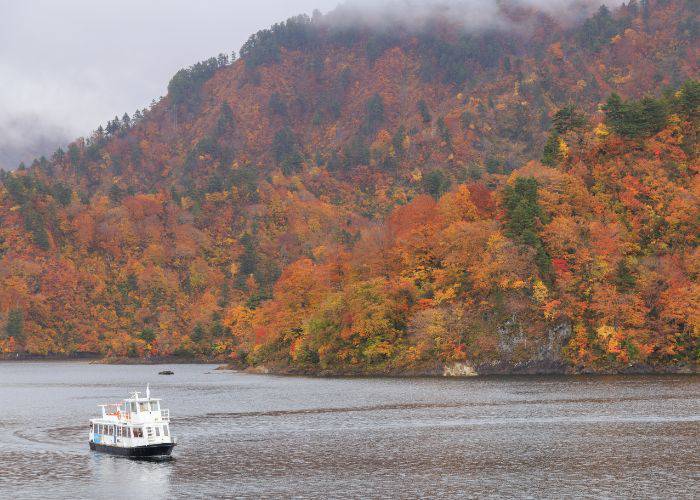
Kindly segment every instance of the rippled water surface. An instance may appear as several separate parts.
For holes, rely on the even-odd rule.
[[[700,378],[688,376],[638,377],[485,378],[461,380],[429,379],[321,379],[263,376],[217,371],[210,365],[138,366],[92,365],[80,362],[0,363],[0,498],[174,498],[197,497],[498,497],[695,497],[700,487]],[[147,383],[171,410],[173,433],[179,440],[172,462],[142,462],[90,452],[87,441],[88,419],[96,415],[99,403],[117,401]],[[156,375],[164,367],[175,370],[173,377]]]

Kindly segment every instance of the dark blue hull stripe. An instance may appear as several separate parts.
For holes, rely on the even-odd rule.
[[[132,457],[149,457],[166,456],[170,455],[175,444],[176,443],[166,443],[132,447],[121,447],[108,445],[98,444],[91,442],[89,444],[91,450],[111,454]]]

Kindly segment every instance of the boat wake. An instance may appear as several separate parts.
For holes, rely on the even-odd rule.
[[[21,429],[14,431],[13,435],[17,438],[34,443],[43,444],[61,445],[62,446],[66,443],[78,443],[84,441],[84,426],[72,426],[68,427],[47,428]]]

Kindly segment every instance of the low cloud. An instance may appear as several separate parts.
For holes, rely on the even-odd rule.
[[[21,161],[27,164],[32,160],[53,151],[69,142],[75,136],[70,132],[35,115],[24,114],[16,117],[5,117],[0,123],[0,169],[13,170]]]
[[[622,1],[584,0],[384,0],[348,0],[328,17],[331,22],[343,25],[363,24],[377,28],[401,23],[408,28],[420,29],[428,19],[435,18],[436,14],[462,26],[468,31],[479,31],[487,29],[509,28],[513,27],[504,14],[504,9],[517,7],[535,9],[553,17],[565,24],[575,22],[591,14],[603,4],[611,6],[620,5]]]
[[[7,169],[15,168],[20,162],[28,163],[35,157],[46,155],[78,136],[86,134],[100,122],[111,115],[113,109],[118,109],[126,103],[119,99],[107,83],[101,80],[101,73],[88,69],[67,75],[35,68],[23,71],[12,65],[0,63],[0,152],[0,167]]]

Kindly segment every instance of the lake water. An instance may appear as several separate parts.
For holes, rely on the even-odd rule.
[[[700,488],[700,378],[691,376],[477,378],[462,380],[432,379],[325,379],[261,376],[214,370],[214,365],[134,366],[92,365],[81,362],[20,363],[0,362],[0,498],[94,498],[311,497],[315,498],[382,497],[670,497],[693,498]],[[153,397],[162,397],[172,416],[172,431],[179,443],[170,462],[144,462],[90,452],[87,441],[88,419],[97,415],[97,404],[117,401],[143,386],[150,381]],[[165,367],[176,371],[174,376],[157,376]]]

